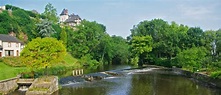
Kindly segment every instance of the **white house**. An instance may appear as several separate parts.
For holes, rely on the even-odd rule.
[[[4,6],[0,6],[1,11],[2,10],[6,10],[6,7]]]
[[[59,22],[62,23],[63,23],[69,26],[75,27],[75,26],[80,24],[82,20],[81,19],[79,15],[75,15],[75,14],[68,15],[68,10],[67,9],[63,9],[63,11],[61,13],[59,19],[60,17]]]
[[[23,47],[23,43],[16,38],[16,37],[3,34],[0,34],[0,57],[15,56],[20,56],[20,53]]]

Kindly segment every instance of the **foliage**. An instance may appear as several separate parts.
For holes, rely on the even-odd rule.
[[[99,60],[100,59],[102,54],[99,54],[98,58],[96,55],[98,55],[97,52],[98,49],[100,49],[99,45],[101,44],[101,40],[105,37],[106,33],[105,32],[105,27],[102,25],[95,22],[91,22],[84,20],[81,23],[81,25],[77,26],[77,30],[74,30],[76,31],[70,33],[68,39],[68,49],[70,50],[69,52],[75,57],[80,59],[82,57],[87,56],[85,55],[90,54],[86,57],[90,56],[91,59],[95,59],[96,58],[98,62]],[[94,58],[91,58],[92,57]]]
[[[84,65],[96,67],[101,64],[119,64],[126,63],[128,62],[129,50],[128,52],[129,46],[127,42],[124,38],[118,36],[114,36],[110,37],[106,32],[105,26],[96,22],[92,22],[85,20],[83,20],[79,26],[77,26],[75,30],[72,30],[68,28],[65,29],[68,36],[67,37],[67,47],[69,52],[75,57],[80,59],[84,59],[88,61],[88,62],[80,62],[84,64]]]
[[[43,13],[43,14],[48,20],[54,22],[52,23],[57,23],[58,21],[57,15],[57,11],[55,7],[50,3],[48,3],[45,7],[45,9]]]
[[[128,63],[128,60],[131,53],[130,53],[129,49],[130,47],[126,40],[126,39],[123,38],[119,36],[115,36],[115,35],[111,37],[111,41],[107,41],[109,42],[108,46],[107,44],[105,49],[108,49],[106,50],[109,54],[110,55],[111,55],[112,64],[123,64]]]
[[[86,55],[82,57],[81,56],[80,63],[81,64],[84,66],[88,66],[90,68],[97,68],[99,66],[99,62],[95,60],[92,59],[92,56],[91,56],[88,54]]]
[[[33,70],[36,69],[42,68],[49,67],[55,64],[57,64],[62,61],[63,61],[63,58],[66,53],[66,50],[62,43],[53,38],[37,38],[28,43],[21,53],[21,59],[22,61],[25,65],[26,66]]]
[[[2,59],[4,63],[10,66],[16,67],[20,67],[24,65],[21,63],[21,61],[20,57],[5,57]]]
[[[67,44],[67,34],[65,30],[63,29],[60,34],[60,39],[63,43],[65,47]]]
[[[210,76],[214,78],[218,78],[221,79],[221,71],[219,70],[220,71],[216,71],[212,72]]]
[[[132,47],[131,52],[135,55],[132,55],[136,57],[137,55],[139,59],[137,60],[139,60],[138,63],[141,67],[142,66],[145,60],[146,58],[147,60],[148,54],[151,50],[152,52],[152,44],[153,46],[152,37],[150,36],[140,36],[142,37],[138,36],[134,36],[131,41],[131,49]]]
[[[38,35],[41,37],[52,37],[50,36],[56,32],[54,29],[53,30],[52,23],[51,22],[47,20],[43,20],[40,24],[37,24],[37,30],[39,31]]]
[[[177,60],[178,64],[181,64],[183,68],[186,68],[194,72],[200,69],[201,69],[204,64],[203,64],[205,60],[207,53],[206,49],[203,47],[195,47],[191,48],[187,50],[185,50],[179,53],[176,58],[177,58],[178,62]]]
[[[174,22],[170,25],[165,21],[164,21],[161,19],[154,19],[150,21],[145,21],[141,22],[137,25],[132,28],[134,29],[131,29],[131,34],[128,38],[129,42],[134,36],[151,36],[153,41],[152,50],[149,54],[150,55],[149,60],[149,62],[153,62],[155,63],[158,59],[159,58],[168,58],[168,60],[172,60],[170,59],[177,54],[180,50],[180,49],[185,48],[185,43],[182,41],[181,40],[185,39],[186,36],[185,36],[188,29],[189,28],[183,25],[178,25]]]

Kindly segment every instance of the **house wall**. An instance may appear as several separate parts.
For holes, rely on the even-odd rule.
[[[0,6],[0,9],[5,10],[6,10],[6,7],[4,6]]]
[[[20,57],[21,47],[21,43],[11,42],[2,42],[3,49],[2,52],[2,57],[7,56],[5,54],[5,50],[13,50],[13,56],[17,56],[17,52],[18,50],[18,54]],[[11,45],[8,44],[11,43]]]
[[[59,22],[63,22],[68,19],[68,15],[61,15],[59,19]]]

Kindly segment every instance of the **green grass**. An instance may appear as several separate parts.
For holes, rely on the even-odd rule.
[[[16,77],[18,74],[27,70],[26,67],[12,67],[7,65],[2,62],[0,62],[0,80],[8,79],[9,78]]]
[[[80,67],[81,67],[78,61],[79,60],[71,56],[71,54],[67,54],[64,58],[65,63],[69,66]]]
[[[19,74],[23,72],[28,72],[26,67],[14,67],[7,65],[2,62],[0,62],[0,80],[2,80],[10,78],[15,77]],[[64,58],[65,64],[59,64],[55,66],[52,67],[66,66],[68,67],[71,66],[77,68],[81,67],[78,61],[78,59],[74,58],[69,54],[67,54]]]

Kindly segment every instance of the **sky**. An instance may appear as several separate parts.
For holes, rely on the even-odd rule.
[[[140,22],[146,20],[150,21],[151,20],[157,18],[163,19],[169,23],[174,21],[178,24],[183,24],[192,27],[199,27],[204,30],[217,30],[221,28],[221,0],[0,0],[0,6],[7,4],[13,5],[27,10],[36,10],[40,13],[44,12],[44,9],[47,4],[50,3],[57,9],[58,16],[64,8],[68,10],[69,14],[73,13],[79,15],[83,19],[91,21],[95,21],[102,24],[106,26],[107,34],[121,36],[125,38],[130,35],[130,31],[133,27],[133,25],[137,25]]]

